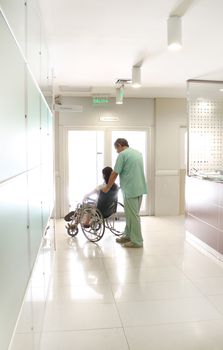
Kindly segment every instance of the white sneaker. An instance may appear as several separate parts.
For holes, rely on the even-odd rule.
[[[124,235],[122,236],[121,237],[116,239],[116,242],[121,244],[124,243],[131,242],[129,238]]]

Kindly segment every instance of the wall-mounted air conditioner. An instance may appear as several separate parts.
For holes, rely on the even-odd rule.
[[[65,112],[72,112],[74,113],[83,112],[83,106],[81,105],[67,105],[63,104],[65,105],[54,104],[54,111]]]

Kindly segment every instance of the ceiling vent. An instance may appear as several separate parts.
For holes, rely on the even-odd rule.
[[[114,83],[117,85],[122,85],[131,84],[132,80],[130,79],[119,79]]]
[[[62,96],[60,95],[56,95],[54,101],[55,101],[54,106],[54,111],[56,111],[63,112],[61,111],[68,112],[83,112],[83,107],[82,105],[68,104],[63,104],[62,100]]]

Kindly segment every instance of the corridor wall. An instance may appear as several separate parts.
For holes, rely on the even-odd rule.
[[[186,127],[187,123],[187,107],[185,99],[161,98],[156,98],[155,103],[156,116],[155,119],[155,197],[155,216],[168,215],[180,215],[180,186],[181,174],[180,172],[181,164],[180,131],[180,127]]]
[[[38,253],[44,233],[54,206],[53,171],[53,152],[52,148],[53,126],[52,115],[39,86],[49,84],[47,54],[41,55],[41,47],[46,54],[46,47],[42,34],[41,21],[34,9],[35,1],[7,0],[0,0],[0,75],[1,79],[0,90],[0,225],[0,350],[8,349],[22,304],[26,290]]]

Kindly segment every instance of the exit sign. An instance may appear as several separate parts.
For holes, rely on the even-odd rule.
[[[93,105],[101,105],[108,104],[109,102],[109,101],[108,97],[93,97]]]

